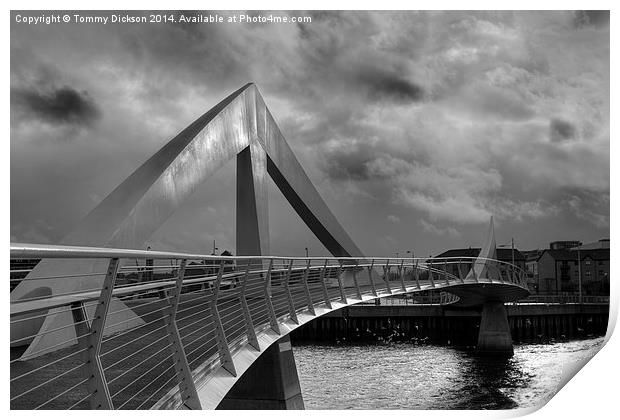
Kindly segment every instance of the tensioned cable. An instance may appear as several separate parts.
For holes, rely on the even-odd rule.
[[[58,362],[66,359],[87,350],[88,349],[81,349],[77,351],[63,357],[59,359],[53,361],[45,365],[36,368],[20,375],[16,377],[10,379],[10,382],[16,381],[33,373],[48,367]]]
[[[90,331],[89,333],[78,336],[77,337],[62,341],[62,342],[58,343],[37,351],[30,354],[29,357],[30,358],[37,356],[44,353],[49,350],[62,345],[69,343],[73,343],[74,340],[78,340],[91,334]],[[10,364],[12,364],[16,362],[24,362],[18,358],[16,359],[12,360],[11,359]]]
[[[143,378],[150,373],[155,369],[165,362],[169,361],[169,357],[162,360],[158,363],[154,365],[149,369],[136,378],[128,384],[126,385],[122,388],[118,390],[115,394],[110,397],[114,398],[138,381]],[[140,391],[136,392],[132,398],[136,396]],[[130,399],[126,400],[126,402],[131,401],[131,397]],[[171,367],[175,367],[173,362]],[[171,369],[169,367],[167,370]],[[148,384],[150,385],[152,382]]]
[[[88,363],[83,363],[81,364],[76,366],[50,379],[14,397],[9,400],[13,401],[33,391],[54,381],[86,365]]]
[[[141,409],[143,405],[147,403],[149,401],[159,392],[166,386],[167,386],[170,381],[176,377],[174,376],[170,377],[165,383],[152,394],[139,405],[136,409]],[[165,373],[162,373],[156,378],[155,379],[151,384],[156,380],[160,378]],[[146,389],[146,387],[139,391]]]
[[[71,391],[81,385],[89,381],[90,379],[91,378],[86,378],[79,382],[73,386],[58,394],[45,402],[34,408],[34,410],[37,410],[55,400],[66,393]]]

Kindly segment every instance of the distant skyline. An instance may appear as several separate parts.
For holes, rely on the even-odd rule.
[[[122,181],[171,138],[223,98],[249,81],[256,83],[290,145],[325,201],[359,247],[368,255],[434,255],[450,248],[481,247],[490,215],[494,216],[497,245],[509,244],[512,237],[520,250],[543,248],[555,240],[577,240],[587,243],[609,237],[610,154],[609,145],[609,14],[605,12],[293,12],[312,17],[311,24],[142,24],[120,25],[74,24],[26,25],[11,19],[11,241],[55,243]],[[212,245],[235,252],[235,166],[233,160],[212,178],[147,243],[154,249],[211,253]],[[305,255],[306,246],[314,256],[327,253],[273,186],[270,195],[271,254]],[[43,12],[18,12],[35,17]]]

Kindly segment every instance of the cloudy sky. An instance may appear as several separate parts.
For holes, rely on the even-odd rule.
[[[598,12],[310,12],[311,24],[247,24],[27,25],[11,22],[11,241],[51,243],[59,240],[129,174],[187,125],[234,90],[254,80],[292,148],[325,200],[359,247],[367,254],[392,255],[412,250],[418,255],[430,255],[452,247],[480,246],[490,215],[495,215],[498,245],[514,239],[519,249],[544,248],[552,240],[577,239],[587,242],[609,237],[609,78],[609,14]],[[211,253],[212,244],[234,251],[235,166],[234,161],[210,179],[149,241],[153,248]],[[270,196],[271,253],[303,255],[305,246],[316,255],[326,252],[273,186]]]

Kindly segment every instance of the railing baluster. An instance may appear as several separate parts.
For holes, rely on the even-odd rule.
[[[290,279],[294,260],[291,258],[287,273],[286,278],[284,282],[284,286],[287,297],[289,309],[290,316],[293,321],[297,324],[299,323],[297,316],[296,310],[293,299],[290,289],[289,284]]]
[[[391,266],[390,268],[389,264],[389,259],[386,260],[386,264],[384,267],[384,281],[386,285],[387,291],[390,295],[392,292],[389,282],[389,278]]]
[[[243,278],[239,296],[244,317],[246,326],[246,332],[248,340],[249,345],[256,349],[256,350],[260,351],[260,347],[254,327],[251,315],[245,294],[247,283],[249,279],[249,273],[251,265],[251,260],[249,260],[246,269],[245,274]]]
[[[361,292],[357,279],[357,270],[359,266],[359,261],[356,261],[356,264],[353,270],[353,278],[356,291],[356,295],[359,300],[362,300]]]
[[[218,274],[214,284],[212,300],[210,302],[213,320],[215,328],[217,346],[221,364],[223,368],[236,377],[237,375],[234,364],[221,319],[217,305],[217,301],[219,296],[221,280],[223,275],[225,261],[221,260],[220,266]]]
[[[94,317],[89,328],[87,318],[83,302],[78,302],[72,305],[72,310],[79,347],[87,350],[81,353],[83,360],[86,364],[82,370],[88,379],[87,388],[90,394],[90,409],[114,409],[109,390],[100,358],[103,335],[107,315],[112,298],[119,262],[119,258],[111,258],[102,287],[101,293],[96,306]]]
[[[270,319],[270,328],[278,334],[281,334],[278,322],[271,298],[271,275],[273,267],[273,259],[270,259],[265,279],[265,285],[264,289],[266,309]]]
[[[372,273],[373,273],[374,265],[375,260],[373,259],[369,268],[368,269],[368,273],[371,287],[372,293],[375,296],[377,296],[377,294],[373,276]]]
[[[303,275],[302,279],[306,296],[307,302],[308,310],[312,315],[316,315],[316,314],[309,287],[308,280],[309,270],[310,272],[311,261],[312,260],[308,259],[306,268],[303,274]]]
[[[420,290],[421,290],[421,284],[420,286],[419,275],[418,262],[416,259],[415,263],[414,272],[414,278],[416,282],[417,289]]]
[[[331,301],[329,297],[327,286],[325,280],[325,276],[327,268],[328,260],[326,259],[323,267],[320,274],[320,280],[322,287],[324,298],[324,302],[327,307],[327,308],[332,309]]]
[[[89,387],[72,405],[79,407],[90,403],[91,408],[123,408],[136,398],[140,407],[149,405],[163,393],[168,394],[152,407],[175,407],[199,409],[206,403],[199,400],[193,375],[209,380],[214,375],[237,375],[236,368],[242,364],[231,357],[235,347],[228,344],[227,339],[236,345],[246,343],[260,351],[258,336],[264,338],[255,329],[254,323],[265,308],[262,303],[263,285],[269,324],[255,325],[261,332],[270,325],[280,335],[279,322],[274,307],[278,307],[282,294],[286,294],[291,321],[299,323],[305,315],[323,313],[316,306],[332,308],[331,300],[348,303],[359,302],[353,297],[379,300],[379,294],[386,296],[381,285],[381,266],[387,292],[405,295],[424,284],[431,294],[421,301],[449,305],[459,301],[459,297],[449,292],[439,292],[432,289],[460,284],[493,283],[499,293],[506,292],[507,299],[521,295],[510,290],[511,285],[527,288],[528,274],[518,266],[496,260],[461,256],[451,259],[416,258],[392,262],[390,257],[352,262],[354,258],[326,258],[321,271],[320,260],[306,258],[304,265],[296,257],[275,257],[262,260],[259,270],[254,268],[259,257],[222,258],[213,265],[192,266],[187,264],[200,256],[190,255],[95,249],[82,251],[64,250],[13,249],[12,261],[26,251],[32,254],[41,253],[43,258],[101,258],[104,265],[95,275],[103,277],[103,284],[95,290],[41,298],[43,308],[35,307],[28,300],[11,304],[11,311],[15,317],[35,311],[63,308],[71,313],[78,344],[72,348],[69,341],[61,342],[65,349],[58,360],[73,360],[68,370],[62,365],[48,374],[33,376],[34,385],[12,400],[20,399],[27,393],[44,400],[32,403],[33,408],[53,408],[68,401],[77,387]],[[103,338],[104,330],[111,333],[114,326],[122,324],[118,331],[124,334],[125,320],[115,324],[115,298],[127,299],[129,307],[142,317],[146,313],[135,308],[155,303],[150,298],[155,292],[161,294],[156,306],[146,314],[158,313],[144,320],[147,324],[156,323],[158,334],[158,352],[143,358],[129,348],[108,366],[106,355],[132,344],[141,352],[155,344],[140,336],[141,323],[131,328],[126,340],[118,345],[108,345],[108,337]],[[146,269],[169,273],[156,276],[146,283],[126,286],[124,280]],[[170,266],[152,264],[121,267],[119,262],[128,258],[170,259]],[[47,358],[37,359],[31,370],[13,379],[18,380],[50,366],[55,361]],[[156,372],[157,378],[145,381],[142,389],[127,396],[122,392],[151,372]],[[61,376],[83,372],[84,376],[67,388],[61,380]],[[110,369],[130,358],[138,358],[138,363],[128,362],[131,366],[120,375]],[[182,319],[193,318],[189,324],[198,326],[182,340],[178,329],[186,325]],[[411,300],[387,297],[388,305],[411,305]],[[57,384],[58,394],[37,391],[53,382]],[[163,377],[157,391],[147,396],[147,384],[156,382]],[[576,296],[553,298],[556,302],[577,302]],[[202,363],[194,374],[190,369],[188,360]],[[194,357],[186,352],[195,341],[197,345]],[[205,275],[190,276],[190,271],[198,272],[205,266]],[[369,284],[365,284],[364,271],[368,270]],[[66,276],[79,277],[86,274],[77,272]],[[600,298],[591,297],[583,300],[592,303]],[[205,282],[211,288],[197,290]],[[545,300],[538,296],[533,296],[532,301]],[[321,287],[323,296],[318,296],[320,292],[313,287]],[[273,331],[266,331],[272,337],[277,337]],[[191,314],[180,317],[188,309]],[[379,277],[374,276],[374,264]],[[320,275],[320,285],[314,283]],[[152,364],[159,359],[164,358],[159,364]],[[122,379],[129,372],[136,373]],[[195,315],[193,308],[201,309]],[[62,276],[49,276],[49,280]],[[204,328],[204,334],[196,334]],[[187,337],[195,337],[191,343]],[[425,269],[429,276],[424,279]]]
[[[427,268],[429,276],[428,275],[429,279],[432,289],[433,288],[437,287],[435,285],[433,273],[432,271],[433,265],[432,263],[427,263]]]
[[[472,264],[472,268],[471,271],[472,271],[475,283],[479,283],[478,274],[477,276],[476,269],[476,261],[474,260]]]
[[[175,288],[170,296],[166,291],[160,292],[160,296],[169,304],[162,309],[163,319],[168,337],[179,388],[184,405],[191,409],[201,410],[202,408],[196,389],[189,364],[184,350],[176,321],[177,314],[186,266],[187,260],[183,259],[180,265]]]
[[[341,298],[344,304],[347,304],[347,299],[342,280],[342,269],[343,263],[341,260],[340,262],[337,273],[337,278],[340,292]]]

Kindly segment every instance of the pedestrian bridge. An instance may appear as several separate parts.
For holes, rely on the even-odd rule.
[[[59,242],[63,245],[11,244],[12,278],[20,278],[11,294],[11,408],[240,408],[303,407],[288,335],[297,327],[331,311],[379,297],[441,289],[444,304],[482,307],[478,350],[511,355],[512,345],[503,303],[528,296],[524,273],[513,265],[495,260],[496,251],[492,221],[481,254],[476,258],[373,258],[364,256],[324,202],[293,153],[255,85],[250,83],[228,96],[174,137],[118,186]],[[206,179],[231,159],[236,159],[236,257],[140,251],[155,232]],[[270,255],[267,192],[268,175],[303,221],[333,257],[296,258]]]
[[[80,247],[11,244],[11,258],[15,261],[37,258],[88,261],[91,266],[105,267],[105,279],[100,289],[22,299],[11,303],[11,324],[42,322],[46,316],[68,314],[66,324],[34,334],[40,345],[36,352],[20,357],[24,347],[11,349],[11,408],[68,408],[169,409],[212,409],[218,406],[244,374],[269,347],[303,324],[334,310],[381,297],[432,290],[442,290],[442,304],[471,306],[489,301],[500,302],[512,301],[528,295],[523,271],[508,263],[482,258],[421,259],[417,258],[361,258],[232,257]],[[64,273],[65,278],[99,273],[86,272]],[[113,300],[124,304],[118,313],[111,310]],[[44,282],[49,279],[38,277],[23,281]]]

